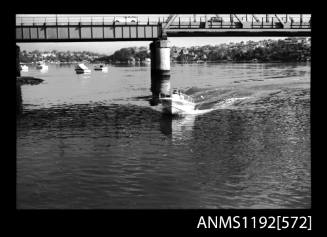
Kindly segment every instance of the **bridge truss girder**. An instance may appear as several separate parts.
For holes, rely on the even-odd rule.
[[[232,22],[234,18],[236,18],[238,22],[243,22],[248,21],[241,18],[239,15],[246,15],[245,19],[251,19],[250,21],[254,20],[253,19],[257,22],[262,22],[263,20],[262,18],[261,20],[255,15],[257,14],[229,14],[231,20]],[[278,14],[281,15],[285,15],[284,20],[280,19],[282,18],[276,14],[262,14],[260,15],[265,15],[264,19],[265,17],[266,22],[269,22],[272,18],[276,18],[279,22],[284,23],[285,23],[292,20],[294,21],[293,17],[292,17],[287,14]],[[163,29],[168,29],[170,25],[174,22],[177,17],[181,15],[182,14],[171,14],[164,23],[164,25]],[[221,16],[218,14],[201,14],[205,16],[205,20],[206,22],[207,15],[213,15],[219,18]],[[299,16],[300,21],[303,22],[303,14],[298,14]],[[198,14],[193,14],[193,19],[195,23],[196,15]]]
[[[204,16],[204,23],[200,16],[200,22],[195,21],[197,14],[193,14],[193,22],[191,18],[181,21],[181,15],[175,14],[170,14],[166,21],[162,23],[161,34],[163,38],[166,38],[169,33],[170,36],[175,35],[180,31],[179,35],[186,34],[186,32],[200,33],[206,31],[210,34],[214,35],[220,31],[225,31],[229,29],[237,31],[242,35],[241,30],[243,32],[252,30],[254,35],[261,29],[267,33],[272,32],[272,35],[275,35],[274,31],[276,31],[278,35],[286,32],[288,36],[293,34],[298,35],[302,34],[307,35],[311,30],[311,26],[310,19],[308,22],[304,22],[302,13],[295,17],[301,20],[296,22],[293,18],[286,14],[227,14],[224,21],[220,14],[200,14]],[[207,19],[207,15],[215,16],[218,20],[213,22],[212,18]],[[227,16],[229,20],[225,21]],[[272,30],[268,31],[268,29]],[[289,31],[291,31],[289,35]]]

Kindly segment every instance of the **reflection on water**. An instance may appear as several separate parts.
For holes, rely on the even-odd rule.
[[[184,141],[192,138],[192,132],[194,125],[196,115],[171,116],[163,114],[161,119],[160,122],[160,131],[168,137],[172,139],[173,142],[177,142],[178,140],[182,140]]]
[[[47,73],[48,72],[48,68],[43,68],[39,70],[41,73]]]
[[[22,100],[21,85],[16,82],[16,113],[17,115],[20,114],[23,108],[22,109],[23,104],[22,106]]]
[[[89,78],[82,78],[74,73],[73,67],[51,67],[42,79],[46,82],[36,86],[22,86],[24,108],[21,116],[17,120],[17,208],[307,208],[311,207],[310,110],[309,65],[280,65],[280,76],[288,73],[289,77],[272,78],[278,70],[278,65],[252,64],[203,65],[173,65],[170,83],[161,81],[164,86],[151,87],[150,70],[143,71],[136,67],[110,67],[108,74],[92,73]],[[148,101],[162,88],[169,88],[168,84],[182,89],[195,98],[202,113],[177,117],[163,115],[159,110],[160,105],[150,106]],[[39,73],[32,69],[28,75]],[[270,76],[265,70],[271,70]]]
[[[83,74],[85,73],[77,73],[78,78],[81,79],[90,79],[91,77],[92,76],[88,73]]]

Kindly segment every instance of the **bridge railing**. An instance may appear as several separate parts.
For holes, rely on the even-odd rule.
[[[22,42],[39,42],[75,41],[99,41],[104,40],[108,41],[131,40],[152,40],[160,37],[160,25],[156,22],[144,21],[140,23],[137,18],[132,18],[130,22],[119,22],[119,20],[123,20],[126,18],[106,17],[58,17],[23,17],[22,18],[16,17],[16,40]]]
[[[30,26],[45,25],[43,24],[50,25],[80,25],[78,24],[87,25],[116,25],[114,24],[123,25],[156,25],[166,19],[163,18],[161,20],[160,18],[156,19],[139,20],[138,17],[125,17],[121,16],[119,17],[107,16],[77,17],[62,17],[64,16],[57,17],[53,16],[45,17],[30,17],[27,16],[23,17],[16,17],[16,26]]]
[[[189,17],[177,17],[174,22],[170,23],[169,29],[199,29],[203,28],[208,29],[236,29],[240,28],[247,29],[278,29],[282,28],[293,29],[311,29],[311,17],[308,16],[302,17],[299,15],[294,15],[288,16],[287,14],[281,15],[259,15],[255,16],[245,14],[236,16],[234,15],[220,15],[219,20],[214,20],[210,18],[199,17],[196,19]]]
[[[200,22],[186,22],[172,23],[169,27],[169,29],[199,29],[203,28],[208,29],[242,29],[240,28],[247,29],[278,29],[282,28],[299,29],[309,29],[311,28],[311,24],[307,22],[291,22],[287,27],[281,23],[277,21],[265,22],[266,21],[262,21],[258,22],[251,22],[247,25],[244,24],[244,22],[212,22],[205,24],[204,24]]]
[[[179,36],[184,35],[188,36],[196,34],[206,36],[207,34],[220,36],[225,34],[230,35],[230,32],[243,35],[246,34],[275,34],[279,35],[282,33],[293,35],[309,34],[311,27],[310,18],[298,17],[291,15],[266,17],[257,15],[255,17],[231,15],[220,20],[217,18],[205,18],[201,17],[197,19],[191,17],[179,16],[167,27],[167,18],[158,18],[154,17],[146,19],[147,16],[138,18],[138,16],[101,16],[97,15],[93,16],[55,16],[28,16],[24,15],[20,16],[16,16],[16,40],[29,42],[36,41],[48,41],[55,40],[60,41],[69,40],[73,41],[104,40],[151,40],[167,36]],[[213,20],[218,19],[218,21]]]
[[[125,16],[119,16],[97,15],[93,16],[73,15],[64,16],[66,15],[38,16],[30,16],[26,15],[24,16],[16,16],[16,25],[57,25],[92,24],[99,25],[103,24],[107,25],[114,24],[142,24],[140,25],[149,24],[153,25],[155,24],[164,23],[167,21],[167,17],[157,17]],[[260,26],[256,23],[259,23],[264,26],[272,23],[282,21],[282,23],[294,23],[294,26],[298,25],[303,26],[309,23],[311,19],[311,15],[277,14],[278,18],[273,14],[267,15],[263,14],[254,16],[250,14],[239,14],[233,15],[234,14],[220,15],[222,21],[221,28],[228,26],[237,26],[237,22],[253,22],[255,26]],[[204,22],[213,23],[209,26],[218,27],[220,22],[215,22],[211,21],[212,17],[205,17],[201,16],[195,17],[183,15],[179,15],[175,20],[172,25],[175,26],[182,22],[181,26],[188,25],[195,27]]]

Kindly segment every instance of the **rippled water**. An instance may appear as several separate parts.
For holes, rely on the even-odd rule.
[[[25,74],[45,79],[45,83],[34,86],[22,86],[23,114],[17,118],[17,208],[24,208],[232,208],[311,208],[310,97],[310,64],[262,64],[234,63],[208,64],[173,64],[171,70],[171,86],[182,89],[197,100],[197,113],[175,118],[160,114],[160,106],[150,106],[151,90],[150,67],[121,67],[109,66],[108,73],[92,71],[91,75],[76,75],[72,66],[50,65],[48,72],[39,72],[33,67]]]

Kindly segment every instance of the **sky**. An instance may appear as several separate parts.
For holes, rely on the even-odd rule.
[[[114,53],[117,50],[127,47],[139,47],[144,46],[149,47],[150,41],[123,41],[121,42],[82,42],[60,43],[17,43],[21,50],[32,51],[32,50],[49,51],[53,50],[64,51],[88,51],[110,55]],[[211,45],[218,45],[224,43],[234,42],[234,43],[243,41],[245,42],[249,40],[256,41],[267,39],[271,39],[276,40],[286,38],[284,37],[170,37],[168,38],[171,46],[184,47]],[[42,15],[20,14],[15,16],[17,24],[24,22],[35,22],[39,21],[44,22],[45,20],[49,22],[54,21],[61,21],[67,22],[67,19],[73,20],[80,19],[87,20],[92,18],[101,20],[104,18],[110,21],[115,17],[119,17],[122,15],[75,15]],[[149,18],[150,21],[156,21],[160,18],[166,18],[170,15],[166,14],[167,15],[136,15],[140,21],[145,21]],[[188,15],[179,15],[179,17],[187,19],[195,16],[197,20],[203,19],[205,14]],[[229,15],[219,15],[228,21]],[[208,19],[216,14],[207,14]],[[255,16],[259,17],[261,16],[257,15]]]
[[[82,42],[60,43],[17,43],[21,51],[25,50],[28,51],[36,50],[45,51],[57,50],[58,51],[87,51],[104,54],[111,55],[117,50],[128,47],[139,47],[144,46],[148,48],[151,41],[123,41],[119,42]],[[169,40],[171,46],[184,47],[198,46],[209,45],[218,45],[224,43],[234,42],[234,43],[243,41],[245,42],[250,40],[254,41],[258,41],[266,39],[272,39],[274,40],[283,39],[286,37],[171,37],[167,39]]]

